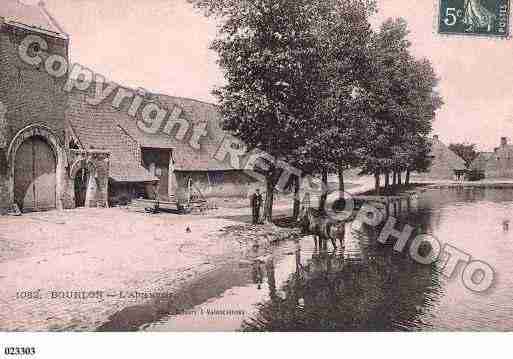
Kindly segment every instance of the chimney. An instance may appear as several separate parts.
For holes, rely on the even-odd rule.
[[[502,137],[501,140],[501,147],[504,147],[508,145],[508,138],[506,137]]]

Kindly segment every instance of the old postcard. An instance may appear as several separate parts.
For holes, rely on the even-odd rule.
[[[145,0],[0,0],[0,332],[513,332],[513,46],[510,0]],[[0,356],[28,356],[37,354],[37,347],[5,345]]]

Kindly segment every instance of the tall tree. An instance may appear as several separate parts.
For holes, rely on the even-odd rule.
[[[211,46],[219,54],[219,64],[224,71],[226,84],[214,92],[219,100],[220,110],[223,117],[223,127],[240,139],[251,149],[262,150],[274,159],[265,165],[266,169],[264,173],[267,187],[264,217],[267,221],[272,221],[272,212],[275,186],[280,175],[278,161],[289,158],[295,149],[303,143],[305,136],[303,123],[313,117],[311,102],[317,85],[311,84],[319,79],[319,71],[316,41],[311,23],[315,16],[315,7],[311,1],[301,0],[262,0],[250,1],[206,0],[195,3],[211,13],[221,16],[222,20],[218,37]]]
[[[197,6],[206,10],[207,15],[217,15],[221,21],[218,37],[211,46],[219,54],[219,64],[224,71],[227,84],[216,91],[224,121],[224,129],[230,131],[248,145],[249,149],[259,149],[271,155],[277,160],[287,160],[293,164],[310,171],[312,162],[320,172],[325,174],[333,167],[341,168],[350,153],[347,124],[335,116],[341,112],[337,100],[352,91],[352,74],[360,62],[353,49],[356,45],[361,47],[368,37],[369,27],[365,16],[375,0],[195,0],[190,0]],[[265,174],[267,186],[265,219],[272,220],[273,189],[280,172],[275,163],[271,163]],[[314,135],[318,139],[330,137],[328,141],[335,144],[333,153],[315,151],[319,147],[309,146]],[[329,143],[321,144],[324,150]],[[333,164],[334,159],[338,162],[338,166]]]
[[[318,83],[320,86],[316,92],[317,97],[314,102],[315,110],[315,118],[307,123],[308,135],[303,151],[310,154],[306,157],[316,164],[319,173],[325,182],[328,172],[338,174],[340,192],[344,192],[344,170],[349,166],[355,164],[356,160],[355,151],[360,145],[357,128],[361,127],[363,119],[355,105],[359,84],[371,59],[368,47],[372,32],[368,19],[375,9],[374,2],[347,1],[337,3],[336,12],[331,11],[321,12],[317,26],[318,30],[317,43],[319,48],[321,71]],[[324,209],[327,193],[321,195],[320,208]]]
[[[373,36],[372,47],[374,62],[362,92],[368,117],[367,125],[362,134],[367,140],[359,151],[364,172],[374,174],[376,178],[376,192],[379,192],[379,175],[392,172],[400,183],[403,171],[410,171],[418,166],[420,170],[424,161],[418,156],[427,155],[425,144],[432,129],[432,124],[436,110],[443,104],[436,90],[437,80],[434,70],[428,60],[415,60],[409,52],[410,44],[408,37],[407,23],[403,19],[389,20],[383,24],[379,32]]]

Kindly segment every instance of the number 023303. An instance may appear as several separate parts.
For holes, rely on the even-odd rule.
[[[10,347],[5,347],[4,350],[4,354],[7,356],[31,356],[36,354],[36,350],[35,347],[21,347],[14,346]]]

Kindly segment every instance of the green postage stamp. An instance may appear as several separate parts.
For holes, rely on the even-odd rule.
[[[440,0],[438,32],[442,34],[479,35],[484,36],[509,37],[510,0]]]

